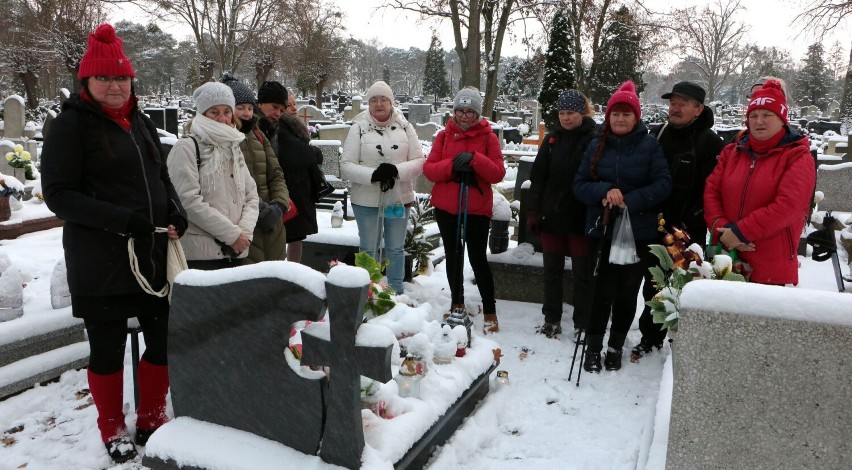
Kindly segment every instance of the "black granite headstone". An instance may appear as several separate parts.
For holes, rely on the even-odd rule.
[[[175,285],[170,313],[169,342],[171,395],[175,414],[246,431],[277,441],[307,454],[316,455],[322,435],[323,411],[323,380],[310,380],[300,377],[286,363],[284,351],[287,347],[291,325],[300,320],[318,321],[322,316],[325,301],[298,284],[276,278],[268,277],[207,286]]]

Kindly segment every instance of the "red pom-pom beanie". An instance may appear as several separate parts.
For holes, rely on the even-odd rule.
[[[639,98],[636,92],[635,84],[631,81],[625,81],[611,97],[608,101],[605,118],[608,122],[610,113],[614,105],[622,103],[628,105],[632,109],[636,116],[637,120],[641,119],[641,108],[639,102]]]
[[[786,126],[788,123],[788,109],[786,99],[781,84],[775,80],[769,80],[759,89],[753,93],[752,98],[748,106],[746,116],[748,116],[753,110],[762,109],[768,110],[779,116]]]
[[[130,61],[123,52],[122,40],[116,34],[114,29],[110,24],[104,23],[97,27],[94,33],[88,35],[88,47],[79,65],[78,78],[82,79],[97,75],[110,76],[125,76],[136,77]]]

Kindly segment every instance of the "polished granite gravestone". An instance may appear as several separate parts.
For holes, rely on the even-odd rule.
[[[175,414],[246,431],[281,443],[309,455],[319,454],[323,460],[350,468],[359,468],[364,442],[360,405],[360,374],[384,382],[391,380],[391,346],[355,346],[355,337],[363,315],[369,276],[360,268],[342,267],[363,274],[363,283],[355,287],[344,287],[325,282],[329,309],[330,341],[311,335],[309,330],[303,331],[303,364],[329,366],[331,379],[305,379],[291,369],[284,356],[292,323],[302,320],[318,321],[322,316],[324,299],[299,284],[270,275],[230,282],[215,282],[221,272],[188,272],[204,285],[187,285],[178,277],[173,295],[169,329],[171,394]],[[297,271],[289,277],[311,283],[325,276],[304,266],[287,262],[274,262],[229,269],[234,277],[247,277],[271,268]],[[153,448],[153,457],[145,456],[143,464],[154,469],[178,468],[179,456],[162,456]]]
[[[321,381],[301,378],[287,364],[284,356],[292,323],[302,320],[317,321],[323,317],[324,299],[296,283],[273,277],[263,277],[207,286],[176,284],[172,299],[169,330],[169,359],[172,402],[175,414],[242,430],[277,441],[307,454],[316,454],[322,434],[323,409]],[[280,262],[283,269],[297,269],[290,263]],[[217,275],[222,271],[199,274]],[[321,274],[310,272],[299,275]]]

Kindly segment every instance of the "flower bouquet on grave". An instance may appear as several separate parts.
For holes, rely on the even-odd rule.
[[[35,180],[31,159],[31,154],[27,151],[25,151],[22,145],[19,144],[14,146],[13,151],[7,153],[5,157],[10,167],[15,168],[23,169],[26,180]]]
[[[386,282],[382,282],[383,275],[382,272],[388,265],[390,261],[386,260],[380,264],[366,252],[358,252],[355,256],[355,266],[365,269],[369,273],[370,282],[367,294],[367,301],[365,305],[365,316],[364,321],[374,317],[380,316],[391,310],[396,304],[392,298],[392,291]],[[333,260],[328,265],[332,267],[340,263],[340,260]]]
[[[652,252],[660,261],[660,265],[649,268],[656,286],[659,291],[652,300],[644,303],[651,308],[654,323],[661,324],[661,328],[677,331],[680,306],[679,297],[685,285],[695,279],[710,279],[746,282],[745,276],[733,272],[733,259],[724,253],[714,256],[709,267],[703,261],[703,250],[698,244],[692,243],[686,231],[675,228],[670,232],[663,228],[661,219],[660,230],[666,232],[663,245],[648,245]]]

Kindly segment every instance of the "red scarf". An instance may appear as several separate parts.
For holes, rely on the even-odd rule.
[[[766,153],[777,146],[778,144],[786,134],[786,128],[782,128],[779,132],[767,140],[761,141],[756,140],[752,135],[749,135],[748,142],[748,146],[752,152],[762,155]]]
[[[100,107],[103,112],[127,131],[130,131],[131,127],[131,123],[130,118],[135,108],[136,101],[133,95],[119,108],[114,108],[108,107],[96,102],[87,92],[85,88],[81,90],[81,98],[90,103]]]

